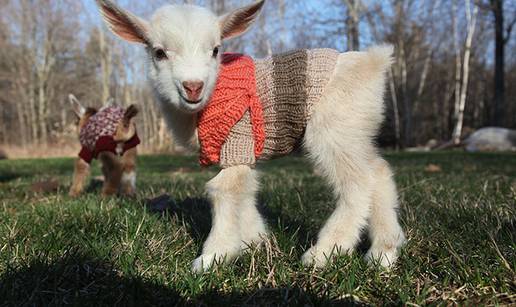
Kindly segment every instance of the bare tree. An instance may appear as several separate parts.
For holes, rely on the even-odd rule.
[[[347,10],[346,27],[347,25],[347,49],[351,51],[360,49],[359,32],[360,13],[362,9],[362,2],[359,0],[344,0]]]
[[[111,97],[110,92],[110,85],[111,77],[113,69],[113,63],[111,47],[111,42],[108,42],[105,33],[104,29],[99,28],[99,33],[98,37],[99,41],[99,52],[101,71],[102,99],[101,97],[103,103],[107,101]]]
[[[489,8],[494,16],[495,40],[495,62],[494,85],[494,100],[493,125],[502,125],[503,121],[505,106],[505,48],[510,38],[512,30],[516,22],[516,12],[513,13],[512,20],[511,19],[505,29],[504,10],[504,0],[489,0]]]
[[[459,144],[462,133],[463,126],[464,120],[464,112],[466,101],[467,90],[469,78],[470,59],[471,53],[471,46],[475,30],[478,10],[478,6],[474,5],[472,9],[471,0],[465,0],[467,24],[467,35],[465,45],[464,58],[462,66],[463,67],[462,76],[462,81],[460,93],[460,99],[458,105],[458,109],[455,111],[457,120],[452,137],[453,144]]]

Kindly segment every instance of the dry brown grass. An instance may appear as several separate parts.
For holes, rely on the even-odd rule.
[[[43,145],[34,144],[22,146],[0,144],[0,160],[9,158],[14,159],[52,158],[69,157],[76,157],[80,150],[80,146],[78,142],[62,142]],[[138,153],[149,155],[165,153],[178,153],[177,151],[166,149],[157,149],[153,146],[140,145],[138,148]]]

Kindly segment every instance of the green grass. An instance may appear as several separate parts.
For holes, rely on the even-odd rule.
[[[209,205],[203,198],[203,183],[216,174],[216,169],[200,170],[194,158],[165,156],[141,157],[139,161],[138,196],[135,200],[118,198],[103,200],[98,197],[99,187],[94,185],[79,199],[70,199],[66,194],[72,171],[72,159],[0,161],[0,305],[167,305],[182,304],[205,305],[327,305],[339,303],[374,304],[508,304],[516,300],[515,256],[516,182],[516,156],[512,154],[468,154],[456,152],[426,154],[387,154],[395,170],[401,201],[400,218],[409,240],[395,269],[389,272],[367,266],[362,257],[367,247],[367,239],[353,256],[338,257],[326,269],[318,270],[303,267],[298,259],[315,238],[318,230],[333,208],[332,196],[321,179],[315,176],[303,158],[281,159],[264,164],[260,200],[272,234],[265,246],[248,252],[231,265],[218,267],[200,276],[190,273],[190,263],[198,254],[210,227]],[[146,209],[146,199],[169,193],[174,201],[167,213],[153,213]],[[36,194],[31,191],[31,183],[56,178],[61,186],[57,193]],[[428,172],[424,169],[431,163],[440,165],[442,172]]]

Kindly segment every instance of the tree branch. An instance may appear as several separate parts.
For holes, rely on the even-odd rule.
[[[515,12],[511,21],[507,26],[506,31],[506,35],[503,39],[504,46],[507,42],[508,42],[511,36],[511,33],[515,24],[516,24],[516,12]]]

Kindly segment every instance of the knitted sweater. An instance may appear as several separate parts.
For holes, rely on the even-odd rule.
[[[265,138],[262,108],[256,92],[255,67],[252,59],[246,56],[239,54],[226,53],[222,56],[221,67],[217,81],[216,88],[212,94],[208,105],[204,110],[200,112],[198,119],[198,137],[201,145],[200,156],[200,163],[203,165],[215,164],[220,162],[220,151],[222,146],[226,141],[231,130],[236,124],[246,113],[250,113],[252,135],[249,140],[253,140],[254,152],[248,152],[258,158],[263,150],[263,146]]]
[[[314,104],[319,101],[334,71],[339,53],[331,49],[314,49],[293,51],[254,61],[254,75],[248,61],[229,62],[236,65],[227,70],[223,60],[219,77],[212,98],[199,117],[198,130],[201,149],[201,165],[218,164],[224,168],[237,165],[254,166],[257,160],[264,160],[289,154],[301,143],[307,123],[311,116]],[[204,129],[205,114],[218,114],[219,118],[219,128]],[[221,144],[208,149],[210,143],[206,141],[206,136],[223,130]],[[225,76],[229,72],[239,70],[237,82],[231,83],[232,76]],[[218,158],[210,159],[204,154],[207,150],[211,152],[218,152]],[[265,136],[261,149],[260,128],[262,123]],[[245,63],[244,68],[238,67],[240,63]],[[218,106],[215,112],[209,110]],[[256,81],[256,87],[250,86]],[[232,110],[227,113],[222,110]],[[253,98],[257,92],[257,99]],[[230,93],[229,87],[233,88]],[[230,95],[234,95],[232,100]]]
[[[88,122],[81,128],[79,139],[82,146],[79,156],[87,163],[91,163],[92,159],[96,158],[100,152],[109,151],[120,156],[128,150],[137,146],[141,142],[136,134],[125,143],[117,143],[113,137],[115,134],[116,130],[124,115],[125,110],[122,107],[114,106],[102,109],[98,112],[89,118]]]

